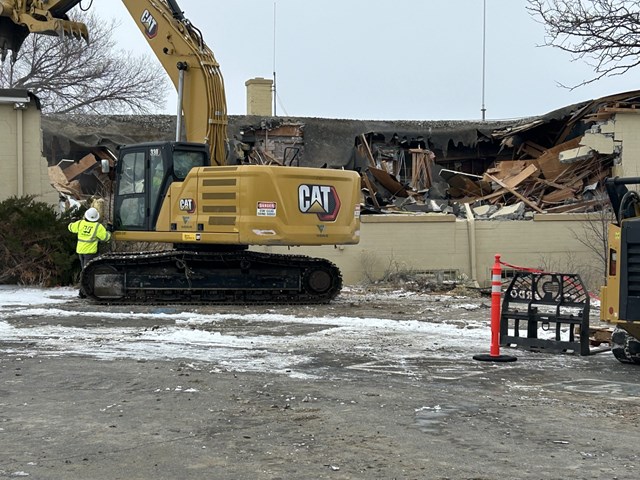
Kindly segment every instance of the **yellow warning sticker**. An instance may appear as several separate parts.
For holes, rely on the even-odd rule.
[[[197,233],[183,233],[182,236],[182,240],[186,242],[196,242],[201,240],[201,235]]]

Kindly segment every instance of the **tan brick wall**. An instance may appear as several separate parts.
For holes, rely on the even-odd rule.
[[[627,113],[617,113],[614,119],[614,140],[622,142],[622,158],[621,165],[614,169],[614,175],[624,177],[640,176],[640,135],[637,133],[640,132],[640,114]]]
[[[16,116],[12,105],[0,103],[0,201],[17,194],[17,169]]]
[[[390,215],[363,217],[361,229],[361,241],[358,245],[291,248],[271,247],[263,249],[270,252],[300,254],[326,258],[334,262],[341,270],[345,284],[356,284],[381,278],[391,271],[457,270],[460,274],[468,278],[472,276],[469,222],[449,216],[427,217],[402,217]],[[597,289],[600,278],[595,274],[600,264],[595,252],[579,241],[577,237],[584,238],[595,220],[585,220],[586,215],[537,215],[533,221],[475,221],[476,255],[476,280],[483,286],[489,285],[491,268],[496,254],[500,254],[502,261],[516,265],[577,274],[594,277],[590,288]]]
[[[18,168],[18,141],[19,133],[18,122],[22,123],[22,149],[23,155],[22,176],[22,194],[36,196],[36,200],[56,205],[59,197],[50,184],[47,168],[47,161],[42,155],[42,136],[40,118],[40,112],[34,102],[30,102],[26,109],[18,111],[10,104],[0,103],[0,167],[0,201],[20,194]]]

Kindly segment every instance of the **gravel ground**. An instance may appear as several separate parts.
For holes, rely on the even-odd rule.
[[[490,299],[467,291],[429,294],[387,289],[346,289],[331,305],[308,307],[180,307],[164,306],[106,307],[83,302],[70,289],[35,290],[6,287],[0,297],[0,478],[69,479],[476,479],[635,479],[640,475],[640,368],[619,364],[609,352],[586,357],[507,349],[518,361],[506,364],[474,361],[473,354],[489,352]]]

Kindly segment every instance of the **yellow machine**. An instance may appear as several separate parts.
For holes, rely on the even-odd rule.
[[[342,282],[339,270],[330,261],[302,256],[269,254],[249,251],[248,246],[276,246],[357,244],[359,240],[360,177],[356,172],[330,169],[248,165],[226,165],[226,132],[227,116],[223,81],[216,60],[197,29],[184,16],[175,0],[122,0],[177,88],[179,101],[176,141],[121,146],[115,172],[114,211],[114,238],[123,241],[160,242],[174,244],[174,250],[131,254],[106,254],[92,261],[83,272],[81,282],[86,295],[98,301],[119,302],[164,301],[173,302],[230,302],[309,303],[330,301],[340,290]],[[0,0],[0,52],[4,59],[9,49],[16,53],[28,33],[35,33],[88,38],[86,26],[68,19],[67,12],[81,0]]]
[[[616,223],[609,225],[608,236],[607,280],[601,291],[601,319],[617,326],[612,335],[612,352],[620,362],[640,364],[640,195],[636,191],[627,189],[627,185],[640,185],[640,177],[632,177],[622,178],[617,177],[606,179],[605,186],[616,217]]]

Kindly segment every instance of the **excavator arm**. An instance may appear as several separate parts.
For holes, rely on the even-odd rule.
[[[176,139],[208,144],[210,151],[211,160],[214,165],[224,165],[226,161],[226,139],[227,111],[223,80],[218,63],[212,52],[206,45],[199,30],[186,18],[175,0],[121,0],[134,20],[177,89],[179,98],[178,122]],[[65,36],[88,40],[89,35],[85,25],[68,19],[67,12],[80,3],[80,0],[0,0],[0,54],[4,62],[9,49],[13,52],[14,59],[28,33]]]
[[[184,123],[178,122],[176,140],[209,144],[211,160],[214,165],[224,165],[226,161],[225,143],[226,139],[227,111],[223,80],[218,63],[212,52],[204,42],[200,31],[186,18],[175,0],[122,0],[129,12],[171,79],[178,92],[178,108],[182,110]],[[177,119],[181,118],[180,111]]]

